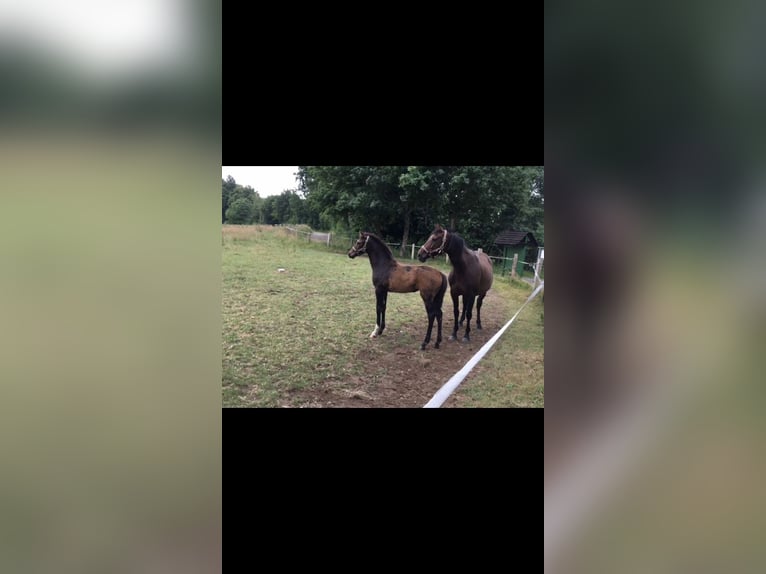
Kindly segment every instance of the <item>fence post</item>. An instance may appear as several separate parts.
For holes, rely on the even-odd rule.
[[[327,237],[327,247],[330,248],[330,243],[331,233],[328,232]]]
[[[518,260],[518,253],[515,253],[514,256],[512,265],[511,278],[515,279],[516,277],[516,272]]]
[[[412,244],[411,255],[411,259],[415,259],[415,243]]]

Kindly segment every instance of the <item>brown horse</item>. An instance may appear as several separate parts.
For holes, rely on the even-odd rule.
[[[481,253],[468,249],[462,237],[437,225],[428,239],[418,253],[418,258],[422,263],[430,257],[434,257],[446,252],[453,268],[449,275],[450,290],[453,303],[455,323],[450,340],[456,340],[458,328],[467,317],[466,327],[463,342],[470,341],[470,324],[474,302],[478,294],[476,328],[482,330],[480,312],[484,297],[492,285],[493,277],[492,263],[486,253]],[[459,308],[459,298],[463,295],[463,317],[458,322]]]
[[[442,338],[442,305],[447,286],[447,278],[442,272],[429,266],[403,265],[395,260],[390,249],[379,237],[367,232],[360,232],[359,238],[347,254],[351,258],[367,252],[372,269],[372,279],[376,294],[376,327],[369,337],[374,338],[381,334],[385,327],[385,312],[388,292],[405,293],[419,291],[424,302],[428,318],[428,328],[420,350],[424,350],[430,341],[434,319],[438,321],[438,334],[434,347],[438,349]]]

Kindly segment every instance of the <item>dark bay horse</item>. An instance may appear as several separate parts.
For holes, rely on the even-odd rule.
[[[381,334],[385,327],[385,312],[388,292],[405,293],[419,291],[424,302],[428,318],[428,328],[420,350],[424,350],[430,341],[434,319],[438,321],[438,333],[434,347],[438,349],[442,338],[442,305],[447,286],[447,277],[437,269],[427,266],[401,264],[395,260],[389,247],[379,238],[372,233],[360,232],[359,238],[347,254],[351,258],[367,252],[372,269],[372,279],[376,294],[376,327],[369,337],[374,338]]]
[[[459,325],[467,318],[466,327],[463,342],[470,341],[470,324],[474,302],[478,295],[476,328],[482,330],[480,312],[483,300],[493,281],[493,270],[491,261],[486,253],[481,253],[468,249],[462,237],[437,225],[422,248],[418,251],[418,258],[422,263],[430,257],[434,257],[446,252],[453,268],[449,275],[449,279],[451,295],[453,301],[455,324],[450,340],[456,340]],[[463,316],[458,322],[459,308],[459,298],[462,294],[463,300]]]

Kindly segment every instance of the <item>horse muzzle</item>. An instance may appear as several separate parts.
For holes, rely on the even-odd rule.
[[[418,252],[417,256],[419,261],[424,262],[429,258],[431,254],[423,248],[421,248]]]

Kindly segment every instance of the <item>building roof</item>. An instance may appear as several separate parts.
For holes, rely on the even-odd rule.
[[[514,230],[505,230],[498,235],[494,242],[497,245],[507,245],[511,246],[527,244],[537,246],[538,244],[531,232],[527,232]]]

